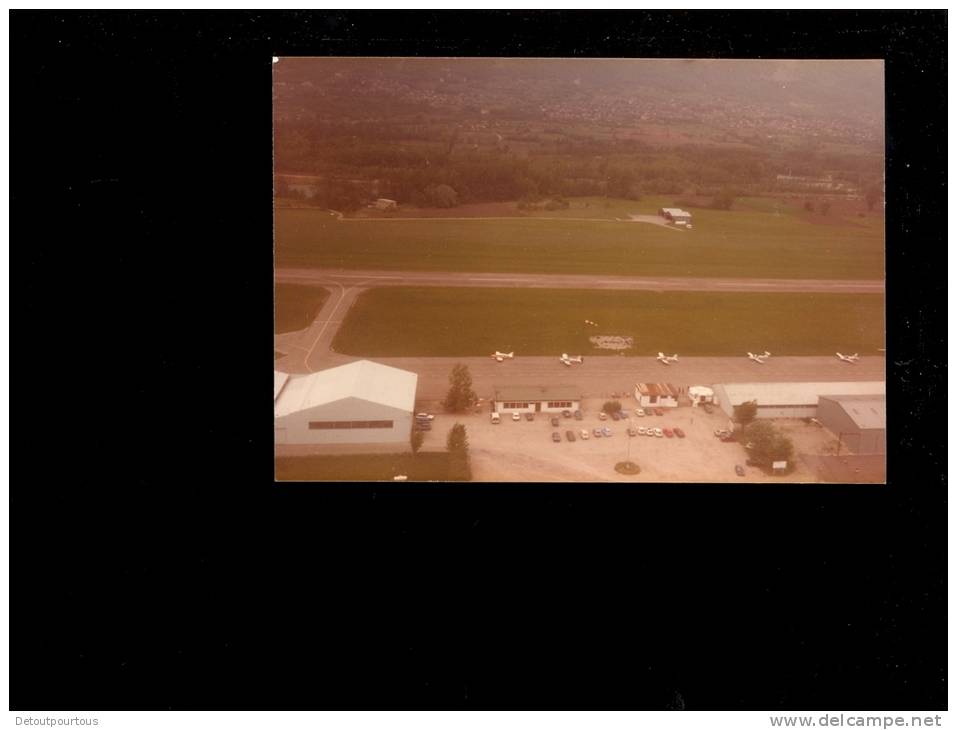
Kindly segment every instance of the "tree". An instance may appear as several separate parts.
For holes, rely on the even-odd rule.
[[[735,200],[735,196],[732,191],[725,189],[713,198],[711,206],[713,209],[722,210],[730,210]]]
[[[614,412],[620,412],[622,408],[622,404],[618,401],[607,401],[602,405],[602,410],[609,415]]]
[[[450,388],[444,401],[443,406],[447,412],[460,413],[468,409],[477,399],[477,395],[472,389],[472,378],[466,365],[459,363],[453,367],[449,377]]]
[[[447,449],[449,456],[449,469],[448,476],[451,481],[471,481],[471,473],[467,433],[464,425],[456,422],[450,430],[447,437]]]
[[[756,419],[757,413],[757,400],[752,400],[734,407],[733,411],[735,420],[746,426]]]
[[[442,184],[428,186],[425,190],[425,196],[431,206],[441,208],[448,208],[455,207],[458,203],[458,197],[456,191],[449,185]]]
[[[413,454],[417,454],[424,442],[424,432],[414,427],[411,432],[410,441],[411,447]]]
[[[751,445],[750,453],[752,460],[760,464],[769,465],[775,461],[790,461],[793,455],[794,448],[790,439],[780,432],[768,421],[755,421],[744,429],[744,440]]]

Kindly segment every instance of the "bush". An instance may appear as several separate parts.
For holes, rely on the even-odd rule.
[[[609,414],[616,412],[620,412],[622,409],[622,404],[618,401],[607,401],[603,404],[602,409],[605,413]]]

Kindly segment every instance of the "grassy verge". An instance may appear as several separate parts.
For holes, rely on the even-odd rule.
[[[694,231],[675,232],[650,224],[601,220],[543,220],[532,217],[511,219],[431,220],[337,220],[325,211],[302,209],[276,209],[277,262],[279,266],[447,271],[526,272],[721,277],[818,278],[881,278],[883,274],[883,232],[878,220],[832,220],[830,225],[817,225],[802,218],[799,210],[790,207],[765,211],[752,209],[723,211],[694,209]],[[613,217],[656,212],[658,204],[669,200],[610,201],[607,207],[596,199],[553,215],[560,217]]]
[[[328,290],[320,287],[276,283],[275,288],[275,330],[276,334],[304,329],[310,325],[314,319],[329,295]]]
[[[449,455],[445,452],[423,452],[414,457],[410,454],[340,455],[289,457],[276,457],[276,479],[286,481],[392,481],[393,476],[405,474],[412,481],[448,481]]]
[[[332,347],[343,354],[366,356],[481,356],[496,350],[514,351],[519,355],[555,355],[561,352],[616,355],[612,350],[596,350],[587,338],[594,335],[617,335],[634,337],[634,347],[625,354],[648,356],[663,351],[689,356],[727,356],[763,348],[780,355],[832,355],[835,351],[871,353],[884,346],[884,295],[833,294],[670,292],[410,287],[389,287],[366,291],[357,299],[336,336]],[[586,319],[599,323],[599,328],[584,324]]]

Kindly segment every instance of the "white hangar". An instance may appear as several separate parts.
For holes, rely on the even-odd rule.
[[[276,371],[274,381],[275,444],[329,445],[328,452],[399,452],[409,449],[417,382],[417,374],[365,360],[361,360],[308,375],[293,375]]]
[[[852,382],[779,382],[718,384],[714,386],[715,401],[729,417],[733,415],[733,407],[746,402],[757,401],[757,418],[809,418],[818,416],[818,401],[821,396],[843,396],[856,395],[881,396],[885,394],[885,381]]]

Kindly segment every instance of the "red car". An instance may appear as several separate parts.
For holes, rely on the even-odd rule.
[[[674,429],[674,435],[680,438],[685,438],[685,433],[681,428],[677,427],[675,428]]]
[[[672,429],[668,428],[664,428],[663,431],[665,436],[669,438],[670,438],[674,437],[674,433]]]
[[[662,416],[664,415],[664,411],[662,409],[658,408],[653,408],[654,412],[656,416]]]
[[[725,442],[734,442],[737,440],[733,434],[729,435],[720,437],[720,441]]]

